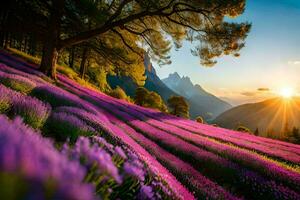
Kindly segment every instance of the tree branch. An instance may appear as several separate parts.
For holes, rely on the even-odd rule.
[[[130,15],[126,17],[116,21],[112,21],[111,23],[106,23],[100,27],[92,30],[80,33],[74,36],[60,41],[59,44],[59,48],[69,46],[80,43],[89,39],[97,35],[104,33],[113,28],[117,27],[122,26],[125,24],[147,16],[161,16],[165,17],[170,16],[175,13],[178,12],[188,12],[205,13],[209,13],[209,11],[202,9],[193,9],[189,8],[177,9],[177,6],[180,5],[179,3],[172,7],[172,3],[175,1],[173,0],[166,6],[161,8],[154,11],[145,10],[135,14]],[[172,8],[172,10],[168,12],[164,12],[169,9]]]
[[[122,34],[117,31],[118,30],[112,29],[112,32],[116,33],[121,39],[124,45],[128,48],[133,52],[142,58],[143,58],[143,55],[142,55],[134,49],[132,48],[134,47],[132,47],[127,43]]]

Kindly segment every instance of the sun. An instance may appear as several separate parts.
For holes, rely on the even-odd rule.
[[[294,96],[294,92],[293,88],[287,87],[285,87],[281,89],[279,94],[284,98],[290,98]]]

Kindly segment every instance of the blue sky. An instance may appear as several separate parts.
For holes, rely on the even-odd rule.
[[[300,93],[300,0],[247,0],[246,10],[244,14],[236,19],[238,21],[248,21],[252,23],[252,29],[246,41],[246,47],[242,50],[240,58],[234,58],[229,56],[223,57],[218,59],[218,64],[212,68],[207,68],[200,65],[199,58],[192,56],[190,52],[191,44],[187,43],[178,51],[173,50],[171,53],[172,59],[172,64],[167,66],[160,67],[156,66],[157,72],[161,78],[166,78],[168,74],[176,71],[182,76],[189,76],[193,82],[199,84],[208,91],[227,100],[231,103],[235,105],[248,102],[253,102],[274,96],[281,88],[288,87],[292,88],[296,93]],[[257,88],[269,88],[270,92],[259,92]]]

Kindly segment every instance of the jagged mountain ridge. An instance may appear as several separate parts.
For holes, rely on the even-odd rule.
[[[231,105],[206,92],[200,85],[193,85],[188,77],[183,77],[182,80],[184,81],[175,81],[177,80],[181,80],[181,77],[176,73],[171,75],[171,81],[162,80],[157,76],[156,71],[151,62],[149,56],[145,55],[144,63],[146,79],[144,87],[150,91],[153,91],[159,94],[165,102],[172,96],[176,95],[183,96],[186,98],[190,106],[190,114],[191,118],[196,118],[197,116],[201,116],[208,120],[215,117],[219,114],[223,112],[227,109],[231,108]],[[113,76],[108,76],[107,79],[108,82],[112,88],[119,86],[125,91],[128,96],[134,97],[135,91],[138,86],[130,77],[122,76],[123,77]],[[178,86],[172,85],[167,85],[173,83],[183,84],[185,89],[182,90],[178,89]],[[174,81],[172,81],[172,75],[174,75]],[[202,95],[194,95],[198,93]],[[164,83],[164,81],[168,83],[169,84]]]
[[[204,90],[201,86],[197,84],[193,84],[189,77],[184,76],[182,77],[176,72],[171,74],[166,78],[162,80],[168,87],[180,95],[186,98],[190,105],[190,114],[192,118],[194,118],[200,115],[206,119],[211,119],[217,116],[221,113],[233,107],[228,103],[211,94]]]

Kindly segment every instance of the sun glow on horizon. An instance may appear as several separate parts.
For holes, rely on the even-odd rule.
[[[280,96],[282,96],[284,98],[288,99],[294,96],[295,92],[293,88],[289,87],[286,87],[282,88],[279,92]]]

